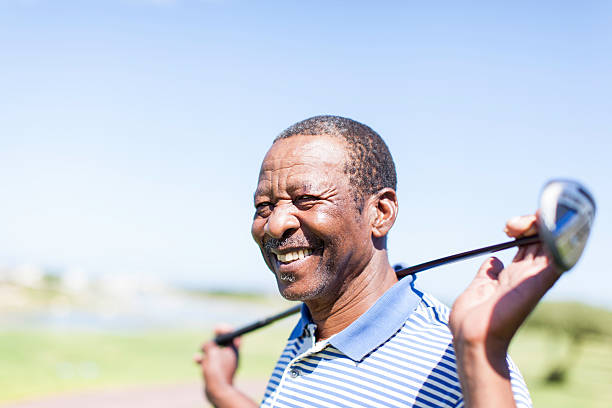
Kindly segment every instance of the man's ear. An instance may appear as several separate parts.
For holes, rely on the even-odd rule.
[[[370,210],[372,215],[371,219],[372,233],[373,237],[380,238],[386,236],[396,220],[398,212],[398,202],[396,192],[390,188],[383,188],[371,197],[370,206]]]

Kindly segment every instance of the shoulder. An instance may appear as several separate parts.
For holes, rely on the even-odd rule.
[[[450,313],[450,308],[445,304],[430,294],[416,290],[417,293],[419,293],[420,301],[415,311],[416,315],[425,319],[432,325],[436,326],[439,325],[444,326],[448,329],[448,321]]]
[[[417,295],[419,300],[414,311],[406,320],[401,330],[402,335],[408,335],[418,333],[421,337],[425,336],[446,344],[452,343],[452,337],[448,323],[450,312],[450,308],[445,304],[432,295],[421,291],[411,285],[411,290]]]
[[[397,334],[389,340],[389,345],[405,355],[406,361],[421,367],[429,373],[426,382],[430,384],[443,385],[450,397],[457,397],[461,398],[460,389],[455,356],[450,329],[448,323],[451,308],[430,294],[418,290],[413,287],[420,299],[415,311],[411,314]],[[527,386],[518,368],[508,355],[507,360],[510,373],[512,389],[518,407],[531,407],[532,404]]]

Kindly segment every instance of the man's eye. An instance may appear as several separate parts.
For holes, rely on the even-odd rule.
[[[272,212],[272,204],[268,202],[264,202],[256,205],[256,214],[257,216],[266,217]]]
[[[316,197],[315,197],[311,195],[301,195],[296,198],[296,201],[311,201],[316,200]]]
[[[302,195],[297,197],[294,201],[295,205],[298,206],[306,207],[310,207],[316,203],[318,199],[318,198],[311,195]]]

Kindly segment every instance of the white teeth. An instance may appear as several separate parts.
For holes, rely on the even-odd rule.
[[[283,254],[276,254],[278,261],[285,263],[288,263],[294,261],[294,260],[303,259],[311,254],[312,254],[313,251],[309,249],[300,249],[300,250],[287,253]]]

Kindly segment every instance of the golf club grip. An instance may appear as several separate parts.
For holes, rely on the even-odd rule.
[[[422,271],[446,264],[451,263],[485,254],[499,251],[513,247],[529,245],[539,243],[540,239],[538,235],[534,235],[526,237],[520,238],[510,241],[481,248],[476,249],[456,254],[430,261],[406,268],[396,271],[397,277],[400,279],[406,276]]]
[[[301,310],[301,302],[300,304],[290,308],[278,314],[268,317],[245,326],[238,329],[232,332],[221,334],[215,337],[214,341],[217,345],[224,346],[229,345],[233,339],[247,333],[268,325],[276,321],[297,313]]]
[[[506,242],[464,252],[430,261],[396,271],[398,279],[435,267],[484,254],[495,252],[513,247],[529,245],[539,243],[540,239],[538,235],[534,235]],[[280,313],[260,320],[231,332],[222,334],[215,337],[214,341],[217,345],[224,346],[229,345],[233,339],[247,333],[268,325],[276,321],[297,313],[301,310],[301,304],[295,306]]]

